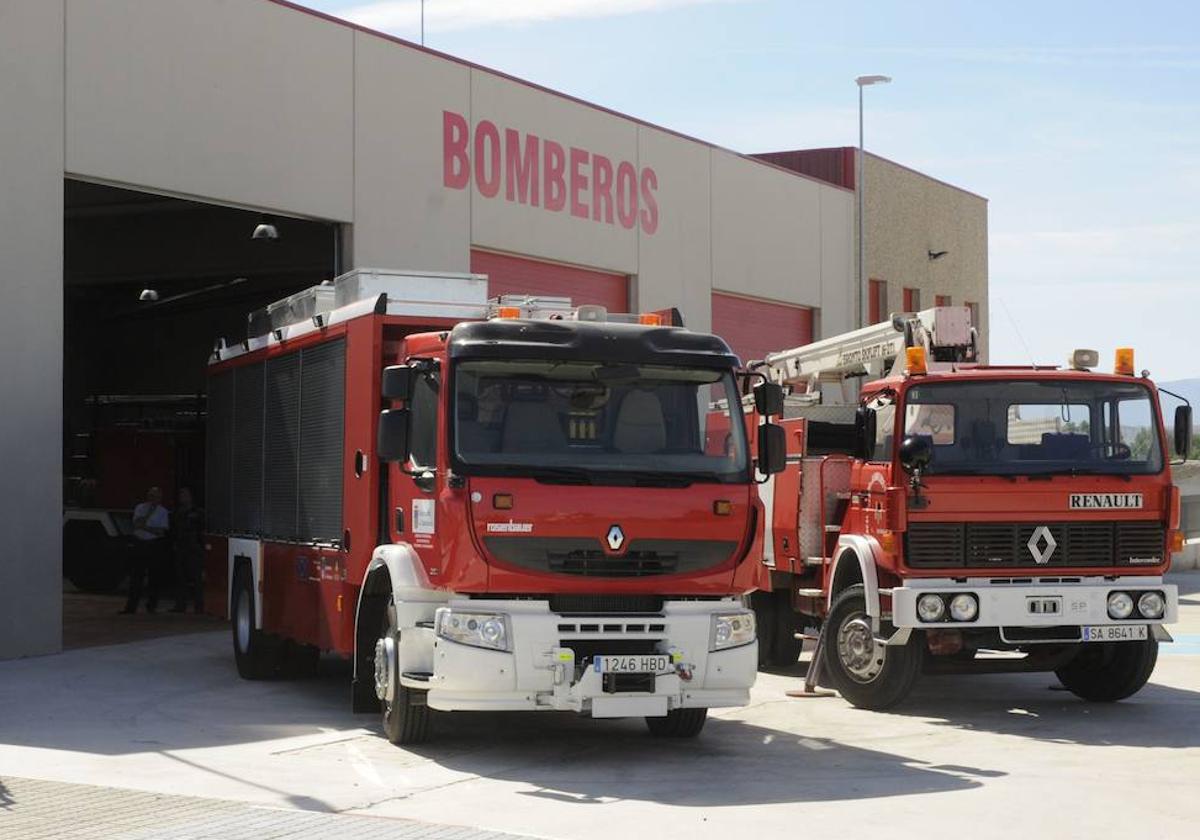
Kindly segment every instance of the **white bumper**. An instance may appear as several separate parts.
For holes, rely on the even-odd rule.
[[[899,628],[930,629],[1019,628],[1119,625],[1161,625],[1178,621],[1178,588],[1163,583],[1161,577],[1129,576],[1110,579],[1099,577],[1082,578],[1077,582],[1039,581],[1017,584],[997,584],[988,580],[968,579],[964,582],[947,579],[913,579],[892,590],[893,625]],[[926,592],[950,596],[960,593],[971,593],[978,599],[979,611],[976,620],[969,622],[946,620],[935,622],[919,620],[916,609],[917,599]],[[1161,619],[1147,619],[1136,614],[1125,621],[1108,617],[1107,598],[1114,591],[1130,592],[1136,602],[1140,593],[1148,590],[1163,593],[1167,607]],[[1057,611],[1047,609],[1048,604],[1058,604]]]
[[[757,671],[757,642],[710,653],[713,614],[743,610],[739,601],[667,601],[660,615],[560,615],[550,612],[547,601],[450,600],[449,609],[505,613],[509,619],[511,652],[492,650],[436,638],[433,653],[433,672],[428,681],[427,705],[443,711],[531,710],[546,709],[588,713],[596,717],[662,716],[672,709],[747,705]],[[674,653],[676,672],[653,677],[653,691],[605,691],[603,675],[590,666],[582,668],[587,652],[594,651],[599,655],[623,653],[622,645],[654,642],[655,650]]]

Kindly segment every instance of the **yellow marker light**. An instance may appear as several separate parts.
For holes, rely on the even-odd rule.
[[[1114,373],[1124,375],[1134,375],[1135,370],[1134,363],[1134,349],[1125,347],[1127,348],[1117,348],[1115,354],[1115,358]]]
[[[493,495],[493,505],[495,509],[502,510],[511,510],[514,504],[513,495],[504,493],[498,493]]]
[[[732,502],[728,500],[715,500],[713,503],[713,514],[720,516],[727,516],[731,514],[733,507]]]
[[[894,533],[889,530],[883,530],[879,532],[878,537],[881,548],[886,552],[891,553],[895,552],[896,546],[896,538]]]
[[[911,347],[906,349],[906,372],[911,375],[918,375],[927,373],[927,367],[924,347]]]
[[[638,315],[638,323],[642,325],[655,326],[662,326],[662,318],[660,314],[656,313],[643,313]]]
[[[1171,548],[1171,553],[1179,553],[1183,551],[1185,546],[1185,533],[1181,530],[1172,531]]]
[[[519,307],[507,306],[503,306],[498,309],[498,317],[502,319],[519,319],[521,316],[521,311]]]
[[[569,662],[573,660],[574,656],[573,651],[566,650],[568,651],[560,651],[558,654],[558,659],[563,662]]]

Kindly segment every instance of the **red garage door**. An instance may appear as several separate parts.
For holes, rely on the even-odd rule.
[[[781,350],[809,343],[813,341],[813,309],[780,302],[746,298],[729,294],[712,292],[712,316],[713,332],[726,340],[743,363],[764,358],[767,352]]]
[[[489,297],[507,294],[522,294],[570,297],[573,304],[599,304],[614,312],[629,312],[628,279],[626,275],[609,273],[473,249],[471,256],[471,272],[489,275]]]

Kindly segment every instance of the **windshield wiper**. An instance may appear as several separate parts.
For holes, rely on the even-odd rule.
[[[517,477],[524,477],[531,478],[543,483],[568,484],[592,484],[592,474],[586,470],[574,467],[560,467],[529,465],[504,465],[498,468],[502,474]]]

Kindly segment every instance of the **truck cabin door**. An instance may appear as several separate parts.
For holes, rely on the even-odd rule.
[[[403,529],[398,537],[414,546],[427,568],[437,567],[434,542],[437,530],[436,493],[439,480],[439,410],[441,395],[441,373],[439,367],[427,359],[409,358],[407,363],[418,368],[408,403],[410,412],[409,435],[409,460],[398,469],[396,501],[406,515],[397,516],[397,526],[403,523]]]

